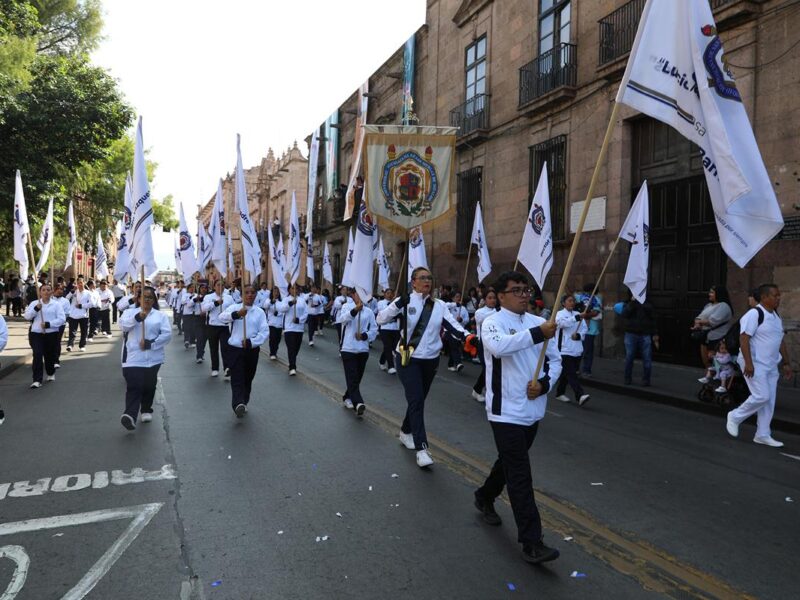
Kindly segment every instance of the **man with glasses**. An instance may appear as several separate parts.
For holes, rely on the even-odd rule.
[[[498,453],[498,457],[486,481],[475,493],[475,505],[489,525],[500,526],[501,520],[494,509],[493,503],[506,485],[518,532],[518,540],[523,546],[523,560],[535,564],[553,560],[559,557],[559,551],[543,544],[541,519],[534,499],[529,451],[537,433],[539,421],[544,417],[550,385],[559,378],[561,370],[561,356],[554,344],[548,344],[542,370],[537,381],[531,381],[545,340],[554,337],[556,324],[526,312],[531,290],[525,277],[521,273],[510,271],[502,273],[494,286],[502,309],[487,317],[482,324],[481,337],[485,355],[487,387],[485,405]]]
[[[424,421],[424,404],[437,370],[442,343],[440,332],[444,326],[445,335],[454,337],[462,342],[467,338],[472,344],[476,336],[471,335],[453,317],[443,301],[431,297],[433,277],[426,267],[416,267],[411,276],[413,291],[410,296],[403,295],[379,312],[377,319],[379,325],[389,324],[402,313],[405,323],[401,325],[401,341],[396,350],[395,361],[399,377],[404,388],[408,407],[398,438],[406,448],[416,450],[416,462],[420,468],[428,467],[434,462],[429,452]],[[411,356],[405,361],[400,359],[404,347]]]

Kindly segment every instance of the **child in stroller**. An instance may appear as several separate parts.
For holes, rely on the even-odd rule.
[[[698,392],[698,398],[704,402],[714,403],[724,406],[744,401],[747,395],[747,391],[738,368],[736,357],[728,352],[726,343],[723,338],[714,349],[710,350],[709,356],[713,361],[712,366],[707,370],[706,375],[697,380],[704,385]]]

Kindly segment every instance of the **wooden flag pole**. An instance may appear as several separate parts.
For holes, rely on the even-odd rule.
[[[599,276],[598,277],[593,290],[592,291],[586,308],[589,309],[599,287],[601,281],[604,275],[618,244],[620,238],[617,237],[612,247]]]
[[[402,273],[407,271],[406,263],[408,255],[409,249],[409,234],[407,229],[406,234],[406,243],[404,253],[401,259],[400,271],[398,273],[398,277],[395,292],[395,297],[399,292],[399,288],[403,277]]]
[[[615,102],[612,111],[598,158],[587,192],[586,197],[579,221],[554,303],[554,307],[549,319],[549,323],[555,323],[555,318],[561,297],[564,293],[577,249],[588,213],[595,188],[615,126],[619,108],[619,104]],[[536,383],[542,368],[549,339],[545,339],[537,363],[531,383]]]
[[[468,272],[472,251],[473,243],[470,241],[464,275],[462,283],[462,288],[461,292],[462,302],[463,303]]]
[[[40,292],[38,284],[38,274],[36,268],[36,264],[33,249],[32,239],[29,231],[27,235],[28,241],[28,248],[30,252],[31,256],[31,264],[33,268],[34,281],[33,282],[37,295],[37,301],[41,302],[40,301]],[[45,322],[43,310],[40,310],[41,321],[43,327]]]

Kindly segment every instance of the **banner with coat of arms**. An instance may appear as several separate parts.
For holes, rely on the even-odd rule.
[[[365,129],[364,168],[366,175],[365,192],[370,212],[375,216],[391,223],[404,230],[409,230],[446,214],[451,206],[451,193],[454,189],[455,128],[393,125],[366,125]]]

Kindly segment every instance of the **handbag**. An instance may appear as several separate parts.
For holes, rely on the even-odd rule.
[[[707,336],[710,330],[699,329],[701,330],[697,330],[691,331],[690,336],[693,341],[699,344],[705,344],[707,340]]]

